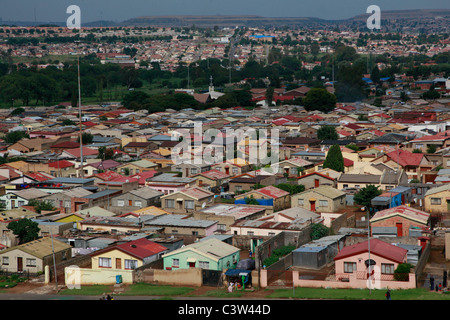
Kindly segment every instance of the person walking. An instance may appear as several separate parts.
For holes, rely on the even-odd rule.
[[[391,296],[390,289],[388,289],[385,295],[386,296],[386,300],[391,300]]]

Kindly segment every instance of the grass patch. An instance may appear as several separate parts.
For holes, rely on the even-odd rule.
[[[0,288],[5,288],[5,289],[14,287],[18,284],[15,282],[9,282],[3,281],[5,282],[0,282]]]
[[[120,295],[143,296],[149,295],[162,296],[174,296],[185,295],[195,290],[194,288],[184,287],[155,285],[143,283],[137,283],[139,284],[134,284],[126,287],[125,291]]]
[[[82,285],[80,289],[66,289],[59,292],[59,294],[64,295],[87,295],[89,296],[102,295],[105,293],[111,292],[112,290],[111,286],[105,285],[93,285],[91,286],[83,286]]]
[[[381,290],[373,289],[370,293],[369,289],[343,289],[309,288],[297,287],[295,290],[295,298],[310,299],[323,299],[346,300],[385,300],[386,289]],[[450,295],[447,294],[437,293],[424,288],[416,288],[418,289],[391,290],[391,296],[392,300],[450,300]],[[277,289],[266,297],[270,298],[289,298],[293,297],[293,289]]]

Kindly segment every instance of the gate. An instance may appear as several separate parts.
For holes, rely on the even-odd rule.
[[[210,270],[206,270],[202,269],[202,284],[206,286],[218,286],[220,283],[222,279],[222,271]]]

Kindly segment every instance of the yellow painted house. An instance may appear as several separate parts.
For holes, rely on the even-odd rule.
[[[73,222],[74,224],[74,228],[78,228],[79,226],[78,222],[84,220],[84,218],[81,214],[71,213],[66,214],[64,213],[59,213],[61,214],[57,214],[49,216],[48,219],[52,220],[54,222],[64,223],[68,223]]]
[[[118,245],[112,246],[96,251],[91,254],[91,259],[92,269],[104,269],[129,270],[133,270],[158,259],[164,254],[168,252],[168,248],[145,238],[141,238],[133,241],[129,241]]]

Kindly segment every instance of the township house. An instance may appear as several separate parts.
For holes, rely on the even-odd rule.
[[[261,185],[265,186],[270,185],[276,185],[286,180],[285,177],[281,178],[275,175],[252,175],[247,173],[245,174],[239,175],[231,179],[228,184],[229,186],[229,192],[233,193],[247,191],[252,189],[256,185]]]
[[[346,193],[340,190],[334,188],[330,186],[323,185],[312,189],[306,190],[302,192],[291,196],[291,207],[299,207],[315,212],[338,212],[346,207]]]
[[[198,179],[196,185],[199,187],[208,188],[211,190],[215,190],[220,191],[220,187],[224,184],[228,182],[231,176],[224,173],[220,171],[213,169],[198,174],[191,177]]]
[[[385,242],[378,239],[370,239],[370,258],[371,262],[369,262],[369,242],[367,241],[362,242],[349,246],[344,247],[334,258],[335,265],[336,279],[342,281],[345,279],[350,280],[349,277],[353,277],[357,279],[368,279],[368,272],[372,273],[374,270],[368,270],[369,263],[373,266],[378,267],[381,274],[381,280],[394,280],[394,271],[399,264],[406,263],[408,250]]]
[[[159,259],[159,258],[170,250],[168,248],[152,241],[146,238],[143,238],[131,241],[120,244],[106,247],[91,254],[91,261],[92,269],[100,269],[104,268],[124,270],[133,270],[147,264]]]
[[[425,210],[432,213],[446,213],[450,212],[450,184],[447,183],[441,186],[434,188],[429,189],[425,194],[424,198],[424,202]]]
[[[150,178],[146,178],[145,185],[164,193],[165,194],[171,194],[171,193],[195,186],[196,180],[197,179],[188,177],[184,178],[178,177],[177,173],[165,173],[161,174],[155,175]]]
[[[358,189],[366,187],[369,185],[373,185],[378,186],[380,190],[389,190],[396,187],[396,186],[405,184],[409,181],[406,172],[403,170],[396,172],[393,170],[383,170],[383,172],[381,175],[359,174],[349,174],[345,173],[340,176],[337,181],[337,188],[341,190],[349,188],[353,188]]]
[[[194,268],[200,268],[208,270],[215,270],[220,271],[231,268],[235,268],[240,258],[240,249],[235,247],[215,238],[211,238],[191,244],[163,255],[164,267],[165,270],[170,270]]]
[[[295,177],[299,176],[302,172],[302,171],[310,169],[314,167],[314,163],[308,161],[301,158],[290,158],[271,165],[271,169],[272,168],[277,171],[273,173],[277,173],[282,174],[288,176],[295,176]]]
[[[378,229],[385,228],[389,228],[393,230],[393,236],[401,237],[404,236],[409,236],[411,228],[427,228],[429,223],[430,215],[429,213],[415,209],[405,205],[395,207],[376,212],[370,220],[371,228],[371,233],[376,233]]]
[[[206,172],[211,170],[211,165],[207,164],[182,163],[181,164],[177,164],[172,166],[171,169],[172,171],[179,172],[181,173],[181,177],[185,178],[186,177],[191,177],[200,173]]]
[[[306,174],[301,176],[297,178],[297,183],[300,185],[304,185],[305,189],[318,188],[318,187],[323,185],[327,185],[335,187],[337,183],[335,179],[326,174],[324,174],[317,172],[311,172],[313,173]]]
[[[53,238],[53,245],[51,237],[45,237],[19,245],[0,251],[0,265],[1,269],[10,272],[25,272],[36,273],[44,271],[45,266],[53,266],[53,253],[54,251],[55,262],[58,263],[71,258],[71,246]]]
[[[215,164],[211,166],[212,169],[216,169],[225,173],[225,174],[234,176],[242,174],[247,172],[251,170],[250,169],[251,164],[247,161],[243,159],[239,158],[235,158],[235,159],[228,160],[220,163]]]
[[[160,197],[165,194],[149,187],[143,187],[137,189],[131,190],[125,193],[120,194],[111,198],[111,204],[108,209],[113,212],[120,214],[125,213],[136,210],[151,206],[159,206],[160,202]]]
[[[255,199],[258,205],[267,207],[268,211],[272,211],[273,212],[285,209],[290,207],[290,193],[280,189],[273,186],[267,186],[262,188],[254,190],[249,191],[245,193],[235,196],[235,204],[246,204],[251,199]]]
[[[182,214],[194,213],[201,208],[204,208],[213,204],[214,193],[199,187],[191,187],[169,194],[165,195],[161,197],[161,207],[162,209],[171,213]]]

